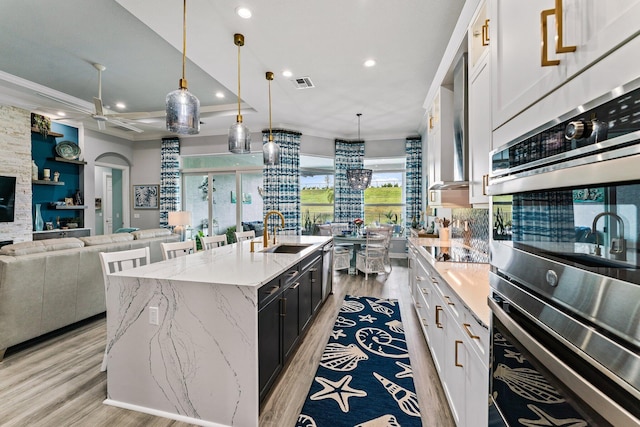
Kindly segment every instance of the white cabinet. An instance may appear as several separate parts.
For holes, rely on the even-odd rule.
[[[640,0],[609,0],[605,2],[597,0],[541,0],[534,2],[516,2],[509,0],[492,0],[490,8],[491,23],[490,30],[492,80],[494,100],[492,122],[495,129],[563,84],[639,32],[640,12]],[[562,46],[556,46],[556,40],[561,42]]]
[[[453,171],[451,167],[453,164],[453,91],[445,87],[440,87],[438,94],[437,94],[429,111],[429,117],[426,148],[427,154],[427,186],[431,186],[434,182],[453,180]],[[440,206],[442,202],[441,191],[430,190],[427,199],[428,206]]]
[[[491,42],[488,38],[490,22],[486,12],[486,4],[480,10],[469,30],[470,34],[468,47],[470,52],[468,92],[469,166],[469,203],[473,205],[488,205],[490,199],[486,193],[486,188],[490,165],[489,153],[492,149],[491,140],[492,135],[491,116],[491,65],[489,55],[489,46]]]
[[[422,322],[422,329],[424,334],[452,413],[458,427],[475,427],[486,426],[488,421],[489,379],[489,335],[488,328],[478,322],[473,314],[447,284],[423,255],[419,251],[410,241],[409,250],[410,261],[409,265],[410,283],[416,311]]]

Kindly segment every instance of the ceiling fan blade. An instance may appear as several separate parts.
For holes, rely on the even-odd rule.
[[[108,121],[113,124],[133,131],[139,133],[143,133],[143,130],[134,126],[119,120],[109,118]]]
[[[100,115],[98,116],[103,116],[104,114],[102,100],[99,98],[94,97],[93,100],[95,108],[95,114]]]
[[[160,111],[139,112],[121,113],[115,113],[109,114],[109,117],[115,117],[132,120],[158,118],[164,118],[166,115],[166,110]],[[223,114],[229,112],[237,115],[237,104],[224,104],[220,105],[202,106],[199,111],[201,115],[212,113],[219,113]],[[255,110],[244,103],[242,103],[242,113],[255,112]]]
[[[40,92],[36,92],[36,94],[42,97],[49,99],[66,106],[79,112],[87,114],[93,114],[93,112],[87,108],[59,98],[51,95]]]

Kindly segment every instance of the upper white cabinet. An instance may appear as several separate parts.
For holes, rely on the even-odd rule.
[[[543,97],[640,32],[640,0],[541,0],[534,2],[518,2],[510,0],[491,0],[489,8],[490,21],[489,38],[491,45],[491,69],[494,100],[492,121],[494,130]]]
[[[468,40],[469,58],[468,105],[468,125],[469,163],[469,203],[475,206],[480,205],[488,205],[489,197],[486,193],[486,185],[490,167],[489,153],[492,149],[491,140],[492,136],[491,115],[491,66],[489,54],[489,46],[491,42],[489,38],[489,29],[491,21],[488,16],[486,4],[483,3],[469,29],[470,36]]]

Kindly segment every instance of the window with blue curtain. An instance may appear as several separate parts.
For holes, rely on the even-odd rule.
[[[362,190],[355,190],[351,188],[347,180],[346,171],[349,169],[363,169],[365,141],[348,141],[337,139],[335,141],[335,183],[334,206],[334,222],[351,222],[357,218],[362,218],[364,215],[364,194]]]
[[[176,137],[162,139],[161,153],[160,190],[160,227],[168,227],[168,212],[178,211],[181,210],[180,190],[180,140]]]

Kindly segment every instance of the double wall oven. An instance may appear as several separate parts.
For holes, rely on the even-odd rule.
[[[565,425],[570,426],[640,426],[640,83],[639,79],[582,106],[492,152],[492,168],[488,190],[492,197],[491,210],[493,235],[491,241],[490,304],[492,311],[491,334],[491,426]]]

